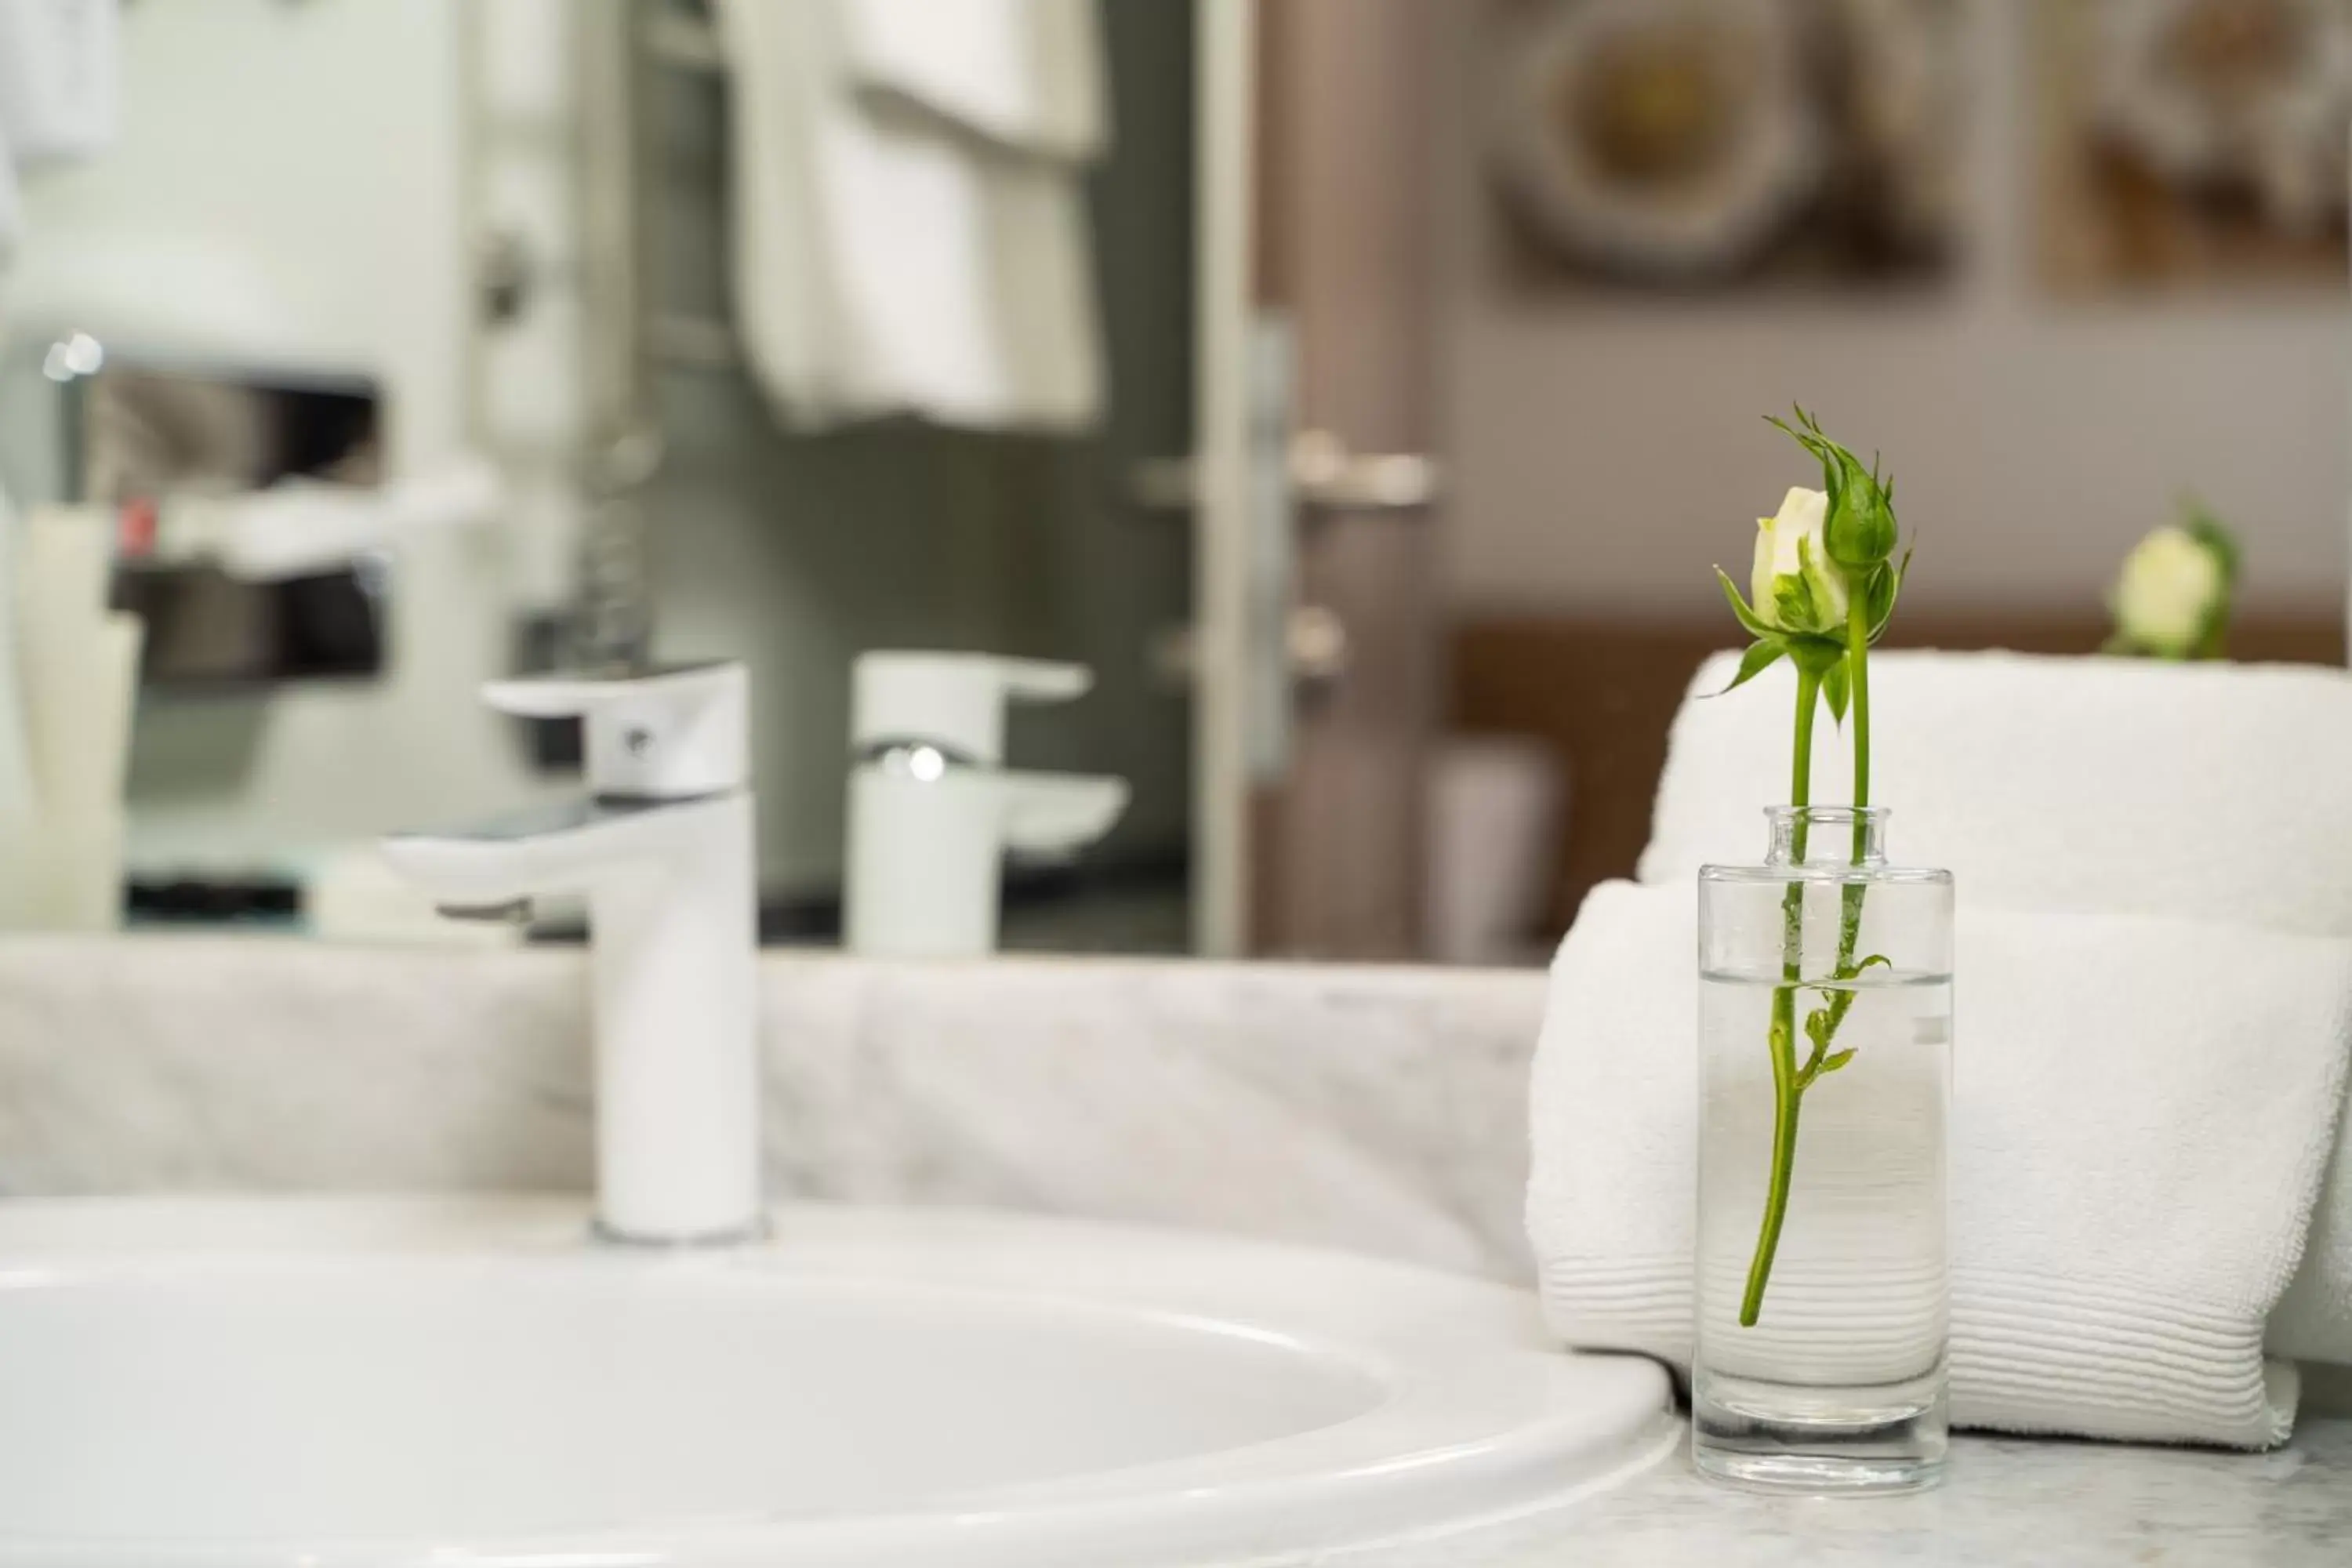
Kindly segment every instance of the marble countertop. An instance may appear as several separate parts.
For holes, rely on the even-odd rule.
[[[854,1202],[942,1203],[1181,1225],[1339,1247],[1525,1284],[1526,1077],[1544,998],[1542,975],[1041,960],[921,967],[769,954],[760,967],[771,1192]],[[586,1185],[590,1136],[583,959],[576,951],[412,952],[271,941],[16,939],[0,951],[0,1193],[562,1190]],[[1962,1437],[1947,1488],[1917,1498],[1832,1502],[1749,1497],[1706,1487],[1678,1459],[1571,1508],[1465,1538],[1327,1559],[1339,1568],[1607,1568],[2044,1563],[2139,1568],[2352,1566],[2352,1376],[2306,1393],[2304,1419],[2289,1448],[2259,1456]]]
[[[1759,1497],[1703,1483],[1679,1454],[1629,1483],[1561,1510],[1442,1543],[1391,1546],[1332,1560],[1349,1568],[1749,1568],[2048,1564],[2089,1568],[2340,1568],[2352,1562],[2352,1417],[2305,1420],[2289,1447],[2262,1456],[1979,1436],[1956,1437],[1948,1484],[1934,1492],[1874,1500]]]

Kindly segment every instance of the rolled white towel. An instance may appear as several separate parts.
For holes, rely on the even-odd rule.
[[[1965,901],[1980,908],[2137,914],[2352,938],[2352,674],[2323,668],[1892,651],[1873,657],[1874,796],[1894,805],[1894,858],[1953,869]],[[1764,805],[1784,800],[1794,680],[1785,664],[1727,700],[1702,700],[1731,680],[1738,658],[1724,654],[1701,668],[1676,721],[1641,881],[1685,888],[1702,863],[1754,861],[1761,853]],[[2273,1354],[2352,1365],[2352,1118],[2344,1119],[2304,1266],[2272,1321]],[[1823,723],[1816,739],[1815,780],[1846,777],[1846,741]]]
[[[2292,1364],[2264,1360],[2264,1323],[2297,1265],[2335,1129],[2352,1040],[2352,942],[2129,917],[2007,913],[1963,909],[1959,917],[1950,1156],[1952,1414],[1963,1426],[2260,1448],[2285,1441],[2299,1388]],[[1527,1211],[1548,1318],[1571,1345],[1643,1352],[1687,1370],[1692,1346],[1696,1084],[1695,888],[1614,884],[1593,892],[1558,956],[1532,1089],[1533,1172]]]

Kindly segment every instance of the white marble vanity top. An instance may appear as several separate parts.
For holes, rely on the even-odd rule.
[[[1948,1484],[1937,1491],[1905,1498],[1833,1500],[1755,1497],[1703,1484],[1679,1458],[1560,1514],[1500,1526],[1442,1551],[1391,1549],[1365,1560],[1360,1568],[2319,1568],[2352,1563],[2352,1418],[2305,1420],[2288,1449],[2257,1456],[1971,1436],[1957,1438]]]
[[[1541,974],[1053,960],[913,967],[772,954],[761,965],[769,1178],[772,1194],[901,1205],[978,1205],[1177,1224],[1375,1254],[1523,1283],[1527,1078],[1543,1002]],[[590,1164],[583,957],[576,952],[335,948],[279,939],[0,940],[0,1193],[571,1190],[585,1187]],[[1915,1499],[1837,1503],[1744,1498],[1703,1487],[1678,1459],[1566,1515],[1494,1528],[1473,1540],[1389,1549],[1362,1560],[1370,1568],[1757,1564],[2352,1565],[2352,1421],[2340,1381],[2292,1447],[2256,1457],[1964,1437],[1949,1486]]]
[[[1527,1170],[1526,1083],[1544,994],[1541,974],[1043,959],[912,966],[771,952],[759,965],[768,1188],[773,1196],[1009,1207],[1105,1219],[1180,1224],[1351,1249],[1517,1283],[1529,1274],[1520,1215]],[[592,1168],[584,955],[578,949],[472,950],[364,948],[281,939],[143,936],[115,941],[37,937],[0,940],[0,1193],[47,1195],[122,1192],[583,1190]]]

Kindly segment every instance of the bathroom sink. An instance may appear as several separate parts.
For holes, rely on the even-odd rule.
[[[615,1568],[655,1563],[1129,1565],[1280,1561],[1352,1542],[1444,1530],[1544,1506],[1633,1472],[1664,1454],[1675,1434],[1664,1376],[1648,1363],[1550,1352],[1518,1292],[1351,1258],[1195,1236],[974,1214],[788,1207],[760,1247],[661,1253],[585,1244],[583,1213],[560,1202],[96,1201],[0,1204],[0,1563]]]

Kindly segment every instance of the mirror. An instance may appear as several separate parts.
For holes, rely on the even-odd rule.
[[[2243,550],[2232,656],[2343,662],[2347,94],[2305,67],[2345,25],[2292,5],[1581,0],[1038,5],[1008,33],[966,17],[918,36],[859,0],[144,0],[122,7],[81,118],[0,156],[0,461],[16,623],[0,700],[0,844],[58,833],[97,845],[16,923],[251,928],[355,941],[574,940],[581,911],[545,908],[531,930],[446,925],[374,859],[383,834],[576,802],[591,786],[579,721],[492,711],[487,682],[730,660],[745,666],[763,938],[837,944],[856,868],[853,777],[934,783],[966,770],[1125,784],[1052,830],[1003,826],[988,947],[1521,965],[1541,961],[1591,886],[1634,869],[1671,718],[1701,657],[1737,639],[1711,579],[1804,468],[1760,418],[1801,397],[1903,473],[1906,521],[1937,559],[1902,636],[1948,646],[2096,650],[2126,552],[2192,503],[2232,527]],[[971,712],[873,695],[901,677],[860,657],[912,651],[1007,658]],[[135,684],[110,701],[85,684],[136,639]]]

